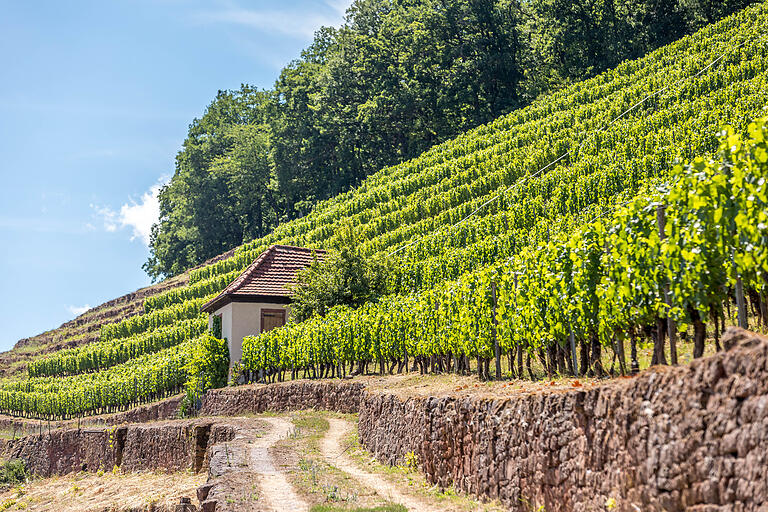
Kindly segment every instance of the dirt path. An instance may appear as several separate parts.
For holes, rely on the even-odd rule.
[[[267,509],[277,512],[286,511],[293,511],[300,512],[309,510],[309,505],[300,497],[296,494],[286,478],[285,474],[277,469],[268,449],[280,440],[287,437],[293,427],[292,423],[282,418],[269,417],[262,419],[272,426],[271,430],[264,436],[256,440],[251,447],[250,456],[250,464],[252,471],[258,474],[259,487],[264,500],[271,508]]]
[[[392,502],[405,506],[411,512],[444,512],[446,508],[432,505],[422,498],[409,494],[403,493],[398,486],[391,483],[378,475],[364,471],[344,453],[347,448],[342,442],[353,428],[351,424],[344,420],[333,418],[328,418],[329,426],[326,436],[322,439],[320,447],[321,451],[330,464],[347,473],[364,485],[376,491],[379,495]]]
[[[209,474],[209,483],[214,484],[207,498],[217,501],[216,512],[241,511],[266,512],[307,512],[310,506],[293,489],[287,480],[284,472],[279,469],[279,461],[275,461],[270,454],[270,448],[282,439],[286,438],[293,427],[289,421],[275,417],[259,418],[259,422],[267,423],[269,427],[265,433],[263,429],[241,429],[233,441],[216,444],[212,447]]]

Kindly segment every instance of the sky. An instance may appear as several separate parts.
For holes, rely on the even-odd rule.
[[[174,173],[174,158],[184,139],[190,122],[204,112],[219,90],[238,88],[243,83],[270,88],[284,65],[298,56],[321,25],[340,25],[350,0],[242,0],[231,1],[163,0],[34,1],[0,0],[0,326],[0,350],[9,350],[16,341],[56,327],[92,307],[151,283],[141,267],[148,257],[148,234],[158,215],[157,190]]]

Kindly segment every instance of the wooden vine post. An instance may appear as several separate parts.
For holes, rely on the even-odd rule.
[[[492,308],[492,333],[494,345],[494,349],[496,372],[496,380],[500,380],[502,376],[501,367],[501,355],[497,332],[497,328],[496,307],[497,303],[496,288],[496,284],[493,280],[490,285],[491,290]]]
[[[737,275],[734,290],[737,308],[738,326],[744,329],[749,329],[748,324],[747,309],[742,278],[738,273],[738,268],[735,262],[735,250],[732,248],[731,255],[731,262],[734,272]]]
[[[614,351],[615,356],[618,357],[619,361],[620,370],[622,375],[626,375],[626,362],[624,340],[623,336],[618,336],[615,343],[612,338],[612,343]],[[604,248],[606,257],[610,255],[610,249],[608,240],[606,239]],[[612,365],[613,368],[613,362]]]
[[[668,281],[665,279],[663,284],[662,291],[664,297],[664,301],[667,307],[667,328],[670,344],[670,357],[672,365],[677,365],[678,361],[676,343],[677,345],[677,329],[674,321],[671,316],[672,301]],[[660,203],[657,207],[657,222],[660,240],[663,241],[666,237],[665,229],[666,221],[666,206]],[[663,354],[663,340],[659,339],[661,353]],[[659,362],[663,361],[663,357],[659,357]],[[661,333],[658,337],[661,338]]]
[[[735,289],[736,301],[737,305],[738,319],[738,326],[744,329],[748,329],[747,309],[746,304],[744,292],[743,282],[740,276],[736,279]]]
[[[631,355],[631,374],[634,375],[639,372],[639,363],[637,357],[637,345],[635,332],[633,327],[630,331]]]
[[[580,377],[579,372],[577,361],[577,356],[575,340],[575,336],[572,327],[570,327],[570,331],[569,338],[571,354],[571,371],[576,377]]]
[[[517,350],[518,378],[522,378],[523,374],[523,352],[522,345],[518,343]],[[517,310],[517,298],[518,280],[518,276],[517,271],[513,273],[515,296],[515,307]]]

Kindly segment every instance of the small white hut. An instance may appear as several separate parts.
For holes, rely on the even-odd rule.
[[[325,252],[321,250],[282,245],[273,245],[264,252],[239,276],[217,296],[202,307],[202,311],[209,313],[209,327],[213,329],[216,317],[220,320],[222,338],[227,339],[230,356],[230,365],[242,359],[242,338],[262,333],[285,324],[290,313],[290,291],[286,286],[294,282],[297,272],[315,261],[324,258]]]

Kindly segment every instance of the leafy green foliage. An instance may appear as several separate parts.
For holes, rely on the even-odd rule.
[[[240,270],[235,270],[231,272],[214,276],[208,279],[196,282],[192,285],[168,290],[159,294],[147,297],[144,302],[144,307],[146,313],[165,308],[184,301],[208,296],[219,292],[235,279],[239,274]]]
[[[0,488],[5,488],[26,483],[32,476],[28,470],[23,460],[19,459],[10,459],[12,460],[7,460],[0,464]]]
[[[191,338],[183,343],[155,353],[143,355],[118,365],[96,372],[63,377],[38,377],[0,382],[0,411],[8,414],[47,419],[66,419],[87,414],[98,414],[118,411],[146,402],[157,400],[180,392],[189,377],[185,368],[196,349],[197,338]]]
[[[278,222],[282,207],[274,196],[276,181],[271,158],[271,129],[267,122],[271,117],[272,93],[259,91],[244,85],[239,92],[220,92],[202,117],[193,121],[183,148],[177,155],[175,173],[171,182],[162,188],[159,194],[161,222],[153,227],[151,237],[152,254],[143,267],[153,277],[177,274],[248,239],[264,235]]]
[[[596,74],[669,43],[749,4],[753,0],[716,0],[704,2],[683,0],[532,0],[421,0],[405,2],[390,0],[356,0],[350,7],[343,27],[319,29],[312,44],[284,68],[271,91],[259,91],[247,85],[238,90],[220,92],[201,118],[194,120],[177,159],[174,177],[160,193],[161,221],[152,232],[151,255],[144,268],[153,277],[173,275],[244,242],[263,236],[284,221],[306,215],[317,202],[358,185],[365,177],[385,167],[413,158],[439,143],[528,104],[541,95]],[[432,209],[440,203],[432,202],[424,206]],[[558,140],[553,132],[546,140]]]
[[[71,375],[101,370],[127,361],[131,359],[177,345],[190,338],[198,336],[207,330],[208,324],[206,318],[198,318],[191,320],[184,320],[167,327],[163,327],[124,338],[110,339],[76,348],[59,351],[53,354],[33,360],[28,366],[29,377]]]
[[[226,386],[229,366],[229,352],[226,340],[220,339],[210,335],[206,335],[197,340],[196,347],[185,367],[187,375],[185,386],[186,395],[185,400],[187,405],[194,403],[199,400],[203,393],[209,389]]]
[[[272,234],[237,248],[234,256],[191,272],[190,281],[198,282],[245,267],[271,244],[282,243],[315,247],[337,246],[345,225],[352,225],[362,253],[367,257],[391,251],[419,239],[397,254],[399,262],[390,274],[388,290],[399,293],[430,287],[507,257],[524,247],[545,240],[547,231],[568,230],[600,212],[598,207],[612,204],[621,194],[636,192],[646,180],[666,173],[677,157],[690,158],[716,150],[715,133],[723,119],[741,122],[757,115],[767,99],[765,94],[766,48],[754,35],[763,15],[761,5],[667,47],[643,59],[622,64],[619,68],[561,91],[398,166],[382,170],[353,191],[322,203],[305,217],[280,225]],[[605,132],[598,131],[620,113],[677,79],[683,83],[639,106]],[[569,151],[573,153],[536,177],[526,176]],[[692,76],[716,58],[723,56],[716,66],[700,76]],[[462,223],[458,222],[485,203],[481,213]],[[495,199],[501,188],[513,187]],[[745,45],[737,50],[727,50],[745,41]]]
[[[722,183],[711,157],[718,150],[717,132],[724,121],[738,127],[759,116],[768,100],[768,47],[762,39],[768,10],[762,3],[647,56],[560,91],[432,149],[410,161],[381,170],[350,191],[321,203],[304,217],[280,224],[269,234],[235,249],[233,256],[190,272],[190,285],[160,295],[145,305],[147,313],[104,327],[99,345],[105,350],[125,343],[124,350],[137,350],[136,357],[120,362],[124,355],[89,368],[83,352],[60,354],[64,373],[83,373],[0,381],[0,410],[39,419],[115,411],[181,391],[188,380],[186,367],[199,343],[194,333],[169,341],[166,349],[163,332],[184,321],[203,322],[198,309],[271,244],[280,243],[321,248],[343,248],[348,228],[355,233],[355,253],[369,261],[397,250],[387,268],[385,295],[359,306],[334,306],[325,313],[245,342],[245,370],[306,368],[346,361],[393,361],[405,355],[425,361],[434,353],[491,357],[495,331],[505,354],[519,348],[532,355],[563,349],[572,327],[578,341],[608,346],[638,327],[646,328],[669,310],[661,301],[661,286],[667,283],[674,294],[671,312],[681,327],[692,321],[691,305],[707,323],[700,300],[716,305],[720,291],[692,286],[703,265],[711,274],[698,280],[728,286],[738,274],[749,291],[764,292],[765,212],[757,163],[765,158],[764,148],[736,133],[728,147],[738,148],[717,158],[732,163],[734,177]],[[667,207],[666,240],[660,238],[655,219],[658,204]],[[685,244],[693,240],[724,247],[704,256]],[[713,229],[718,223],[744,238],[738,245]],[[734,185],[747,202],[724,203]],[[198,140],[199,144],[221,130],[212,121]],[[651,98],[602,131],[618,115],[651,94]],[[139,355],[143,337],[159,344]],[[492,314],[491,284],[496,286],[496,326]],[[676,157],[693,162],[672,171]],[[540,173],[536,171],[567,152],[567,156]],[[687,269],[681,277],[667,275],[677,267]],[[694,203],[696,194],[708,197],[704,204]],[[677,182],[685,188],[657,187]],[[751,141],[763,131],[753,127]],[[660,94],[661,86],[679,82]]]
[[[293,318],[299,321],[307,319],[314,315],[324,315],[331,308],[338,305],[359,306],[375,298],[385,292],[388,266],[383,258],[367,259],[359,252],[352,230],[348,228],[344,244],[339,250],[330,251],[324,259],[316,261],[311,265],[298,273],[297,282],[291,287],[292,293],[291,311]]]
[[[142,315],[138,315],[116,323],[104,325],[100,331],[100,339],[105,341],[129,336],[172,324],[176,322],[200,317],[200,308],[209,300],[213,298],[216,294],[211,295],[174,304],[166,308]]]
[[[682,327],[694,321],[693,314],[706,317],[714,304],[721,306],[725,287],[740,279],[763,292],[768,288],[768,252],[762,244],[768,234],[768,117],[750,123],[747,137],[738,136],[729,127],[722,135],[718,160],[695,159],[691,164],[675,166],[667,182],[657,190],[647,189],[628,205],[618,209],[613,218],[597,220],[523,252],[508,262],[474,272],[430,290],[409,296],[391,296],[376,303],[368,303],[359,308],[336,307],[323,318],[314,318],[244,340],[243,364],[248,370],[285,371],[319,366],[452,355],[492,358],[494,330],[503,353],[516,353],[518,348],[532,352],[565,345],[571,330],[580,342],[600,341],[611,349],[614,336],[642,327],[649,318],[672,316]],[[665,205],[667,220],[664,240],[653,227],[657,213],[650,205]],[[659,285],[672,282],[671,309],[664,304]],[[499,305],[494,318],[491,285],[496,289]]]

